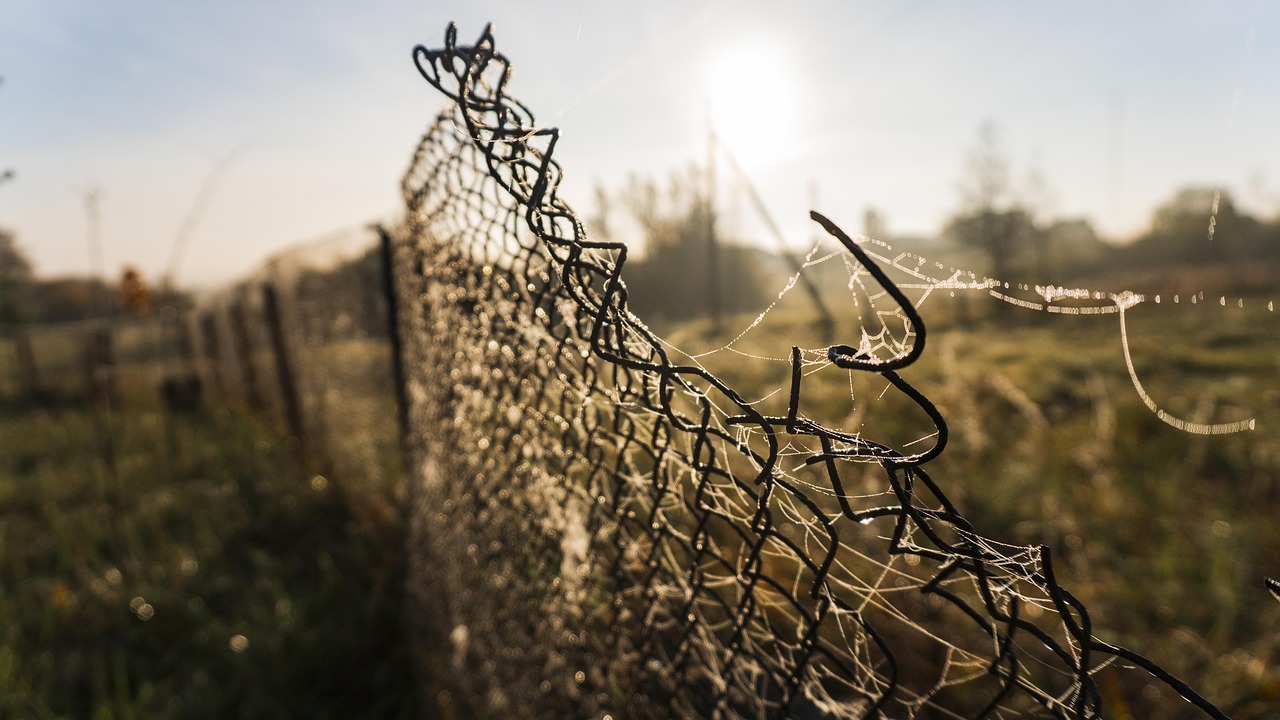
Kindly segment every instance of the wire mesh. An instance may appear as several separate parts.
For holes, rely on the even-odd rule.
[[[1207,717],[1226,714],[1143,655],[1099,639],[1087,609],[1057,582],[1049,547],[1001,544],[970,524],[925,467],[946,447],[947,423],[927,397],[897,374],[925,351],[926,328],[910,302],[853,238],[817,212],[813,219],[843,246],[857,280],[875,301],[855,341],[814,351],[793,348],[785,413],[770,415],[697,362],[683,362],[627,308],[625,245],[593,241],[558,192],[561,172],[553,157],[559,135],[506,93],[511,68],[487,29],[473,46],[460,45],[451,25],[443,49],[414,48],[423,77],[449,99],[449,107],[426,131],[403,182],[405,217],[393,230],[395,290],[405,372],[411,469],[411,587],[424,654],[435,678],[446,677],[452,704],[463,713],[547,717],[1101,717],[1107,706],[1103,691],[1119,675],[1142,673]],[[826,426],[805,414],[804,379],[816,365],[880,377],[933,426],[925,447],[896,447],[859,431]]]
[[[197,356],[210,391],[263,414],[292,442],[312,468],[331,476],[349,496],[356,510],[396,515],[389,502],[401,480],[395,402],[383,260],[376,235],[366,230],[339,234],[277,255],[250,277],[204,300],[190,318]]]

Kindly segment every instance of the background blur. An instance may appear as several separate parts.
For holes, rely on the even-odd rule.
[[[439,2],[183,3],[12,0],[0,11],[0,166],[17,172],[0,193],[0,214],[43,274],[87,271],[85,192],[99,189],[104,263],[113,275],[127,262],[153,277],[168,270],[177,237],[188,227],[189,250],[179,253],[182,279],[205,285],[231,279],[282,246],[392,215],[405,151],[439,103],[408,62],[413,44],[438,45],[450,19],[470,38],[489,21],[515,65],[514,89],[547,123],[564,129],[565,192],[583,208],[597,180],[613,188],[633,172],[656,177],[705,155],[708,117],[756,184],[789,241],[802,246],[809,234],[805,212],[816,202],[834,219],[856,227],[865,206],[877,207],[895,234],[934,235],[957,207],[966,153],[983,123],[994,122],[1016,186],[1050,213],[1089,218],[1101,235],[1123,240],[1143,230],[1153,208],[1187,184],[1217,184],[1250,211],[1272,215],[1280,202],[1280,144],[1274,141],[1280,109],[1280,8],[1264,2],[1180,2],[1151,7],[1096,2],[1051,4],[899,2],[658,2],[604,6],[581,2]],[[748,217],[743,235],[762,235]]]

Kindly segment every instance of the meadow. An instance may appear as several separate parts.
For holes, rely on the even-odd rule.
[[[1256,430],[1228,435],[1195,435],[1170,427],[1143,403],[1126,368],[1117,315],[1091,316],[1012,312],[985,298],[962,308],[953,301],[933,300],[922,308],[931,333],[923,357],[901,375],[935,403],[950,427],[950,442],[928,470],[979,532],[992,540],[1022,545],[1046,545],[1055,557],[1058,580],[1089,607],[1099,638],[1135,649],[1189,682],[1236,718],[1270,718],[1280,704],[1280,605],[1263,583],[1280,571],[1280,447],[1275,430],[1280,427],[1280,321],[1264,297],[1243,300],[1244,308],[1208,303],[1143,303],[1126,314],[1133,369],[1152,398],[1173,416],[1203,423],[1256,419]],[[787,344],[822,348],[820,328],[800,302],[777,308],[727,351],[712,352],[737,333],[708,342],[705,324],[665,328],[670,341],[737,388],[758,388],[765,412],[784,415],[788,383]],[[931,429],[921,413],[874,376],[824,368],[805,375],[800,414],[896,447],[905,447]],[[1132,672],[1102,688],[1111,718],[1197,717],[1181,699]],[[855,325],[837,326],[838,343],[858,338]],[[754,319],[744,315],[728,325],[743,329]]]
[[[195,413],[171,413],[161,404],[158,387],[166,362],[148,351],[157,335],[154,327],[130,324],[119,331],[119,402],[107,408],[76,391],[75,331],[36,333],[37,356],[63,360],[43,363],[46,394],[35,405],[10,397],[0,403],[0,615],[6,619],[0,642],[0,717],[27,718],[407,718],[417,716],[412,664],[402,626],[400,518],[360,511],[370,503],[352,503],[350,488],[369,479],[333,477],[331,468],[301,456],[273,422],[217,395]],[[392,453],[378,467],[397,467],[400,459]]]
[[[193,413],[170,413],[159,401],[157,381],[174,362],[157,349],[164,339],[153,327],[131,325],[119,330],[120,401],[108,411],[77,393],[76,329],[34,333],[52,390],[34,406],[9,396],[0,407],[0,611],[7,623],[0,645],[0,715],[7,717],[415,717],[419,709],[402,592],[403,487],[392,399],[366,378],[385,372],[386,347],[373,339],[309,348],[299,364],[325,391],[306,401],[326,418],[324,453],[302,454],[271,413],[250,413],[237,398],[208,393],[205,407]],[[1099,637],[1136,649],[1182,677],[1238,718],[1263,718],[1280,704],[1280,604],[1263,588],[1263,576],[1280,574],[1280,447],[1273,430],[1280,426],[1280,320],[1251,299],[1248,310],[1147,304],[1130,311],[1130,342],[1136,371],[1153,398],[1174,414],[1206,423],[1256,416],[1257,430],[1229,436],[1194,436],[1167,426],[1140,401],[1124,365],[1117,318],[993,314],[987,305],[962,313],[943,301],[928,307],[929,349],[903,376],[935,402],[951,426],[951,445],[929,469],[975,526],[993,540],[1049,546],[1057,559],[1060,581],[1089,606]],[[908,443],[923,427],[879,382],[828,368],[806,377],[804,414],[872,436]],[[786,347],[822,345],[802,308],[780,307],[733,346],[699,360],[735,387],[765,394],[787,383]],[[1186,706],[1132,672],[1107,688],[1109,718],[1180,717]],[[705,320],[662,329],[672,343],[692,353],[721,346],[727,338],[708,339]],[[0,377],[12,377],[11,357],[0,352]],[[750,314],[731,318],[728,327],[747,327]],[[760,404],[784,403],[785,392]]]

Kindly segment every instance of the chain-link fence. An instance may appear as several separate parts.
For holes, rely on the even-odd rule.
[[[415,49],[417,67],[450,105],[425,134],[404,181],[406,217],[395,233],[395,282],[404,347],[412,456],[412,588],[424,653],[450,708],[482,716],[579,717],[1101,717],[1105,688],[1142,673],[1210,717],[1226,715],[1148,658],[1098,638],[1086,608],[1058,583],[1048,547],[1001,544],[972,527],[926,468],[947,444],[947,424],[927,397],[896,373],[924,352],[926,329],[911,303],[857,243],[820,214],[813,218],[842,245],[868,298],[857,343],[789,352],[792,372],[782,412],[772,414],[689,356],[680,356],[627,309],[625,245],[594,241],[558,194],[557,130],[540,127],[528,109],[506,94],[510,68],[487,30],[474,46],[458,45],[451,26],[443,49]],[[876,439],[873,428],[831,428],[808,416],[805,378],[821,366],[874,375],[933,427],[909,448]]]

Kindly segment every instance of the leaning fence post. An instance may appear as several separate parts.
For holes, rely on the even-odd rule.
[[[264,404],[253,359],[247,323],[246,310],[242,300],[236,300],[229,309],[229,316],[232,332],[233,348],[240,367],[242,385],[246,403],[251,410],[258,412],[263,410]]]
[[[303,422],[297,386],[296,378],[289,354],[280,311],[277,294],[272,284],[268,282],[261,285],[264,303],[264,313],[268,328],[275,360],[276,372],[288,430],[298,441],[301,448],[305,450],[308,445]]]

